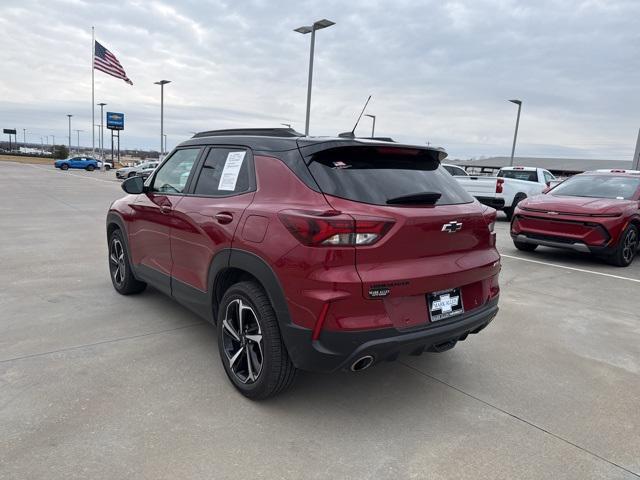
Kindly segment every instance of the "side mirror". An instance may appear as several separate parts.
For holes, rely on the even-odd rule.
[[[140,194],[144,192],[144,180],[139,176],[135,176],[125,180],[121,185],[122,189],[129,194]]]

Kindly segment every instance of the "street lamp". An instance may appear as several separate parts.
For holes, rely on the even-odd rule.
[[[160,161],[164,154],[163,149],[164,151],[163,144],[164,135],[163,112],[163,101],[164,93],[163,95],[164,86],[172,81],[166,80],[162,80],[153,83],[161,86],[161,109],[160,142]]]
[[[101,121],[100,126],[99,141],[100,145],[101,155],[102,164],[104,164],[105,159],[104,158],[103,132],[104,116],[104,108],[107,104],[102,102],[97,105],[99,105],[101,110],[100,111]]]
[[[510,160],[510,166],[513,166],[516,143],[518,131],[520,115],[521,111],[522,101],[517,99],[512,99],[508,101],[517,105],[518,105],[517,119],[516,122],[513,142]]]
[[[168,151],[167,146],[167,134],[165,134],[163,135],[164,141],[164,150],[167,151]]]
[[[336,24],[328,19],[324,19],[315,22],[310,26],[303,26],[293,30],[299,33],[304,34],[312,33],[311,34],[309,70],[307,96],[306,115],[305,130],[305,136],[309,135],[310,108],[312,84],[315,40],[315,31],[326,28]]]
[[[67,114],[68,118],[68,147],[69,153],[71,156],[71,119],[73,115],[71,114]]]
[[[79,142],[80,136],[80,132],[83,132],[84,130],[75,129],[74,131],[77,133],[77,149],[78,155],[80,152],[80,140]]]
[[[376,115],[369,114],[365,114],[365,116],[372,118],[373,121],[372,126],[372,130],[371,137],[374,138],[375,136],[375,131]]]
[[[25,146],[26,148],[26,128],[23,128],[23,143]]]

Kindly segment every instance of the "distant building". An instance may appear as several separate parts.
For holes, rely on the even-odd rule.
[[[556,176],[561,177],[569,176],[586,171],[601,169],[632,169],[632,161],[614,160],[584,159],[552,158],[524,157],[514,157],[514,165],[535,167],[547,169]],[[450,163],[461,166],[466,169],[469,173],[478,174],[490,174],[502,167],[510,165],[510,157],[491,157],[477,160],[451,160],[447,159],[447,163]]]

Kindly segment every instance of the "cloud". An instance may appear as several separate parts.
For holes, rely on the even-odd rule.
[[[38,135],[66,136],[66,113],[74,113],[74,128],[86,129],[83,144],[90,143],[91,113],[90,65],[91,25],[96,25],[96,37],[120,59],[134,87],[96,71],[96,102],[105,101],[109,110],[126,112],[123,147],[156,147],[159,135],[159,88],[152,82],[165,78],[173,82],[165,87],[165,127],[171,146],[188,137],[190,131],[247,126],[278,126],[282,121],[304,130],[309,38],[292,30],[315,19],[330,18],[337,25],[317,33],[311,127],[311,134],[330,135],[350,128],[368,94],[374,95],[368,111],[377,115],[376,133],[409,142],[443,145],[453,157],[509,154],[516,112],[508,98],[522,98],[523,106],[517,153],[528,156],[547,155],[631,159],[639,125],[640,33],[633,19],[640,17],[640,3],[633,1],[543,1],[525,3],[513,0],[401,1],[282,1],[140,1],[6,0],[0,20],[0,65],[0,123],[5,127],[26,128]],[[364,118],[359,133],[369,133],[370,120]]]

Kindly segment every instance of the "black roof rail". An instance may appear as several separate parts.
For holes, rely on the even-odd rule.
[[[231,129],[215,130],[200,132],[194,135],[192,138],[197,138],[215,136],[255,136],[278,137],[300,137],[304,135],[291,128],[242,128],[240,129]]]

